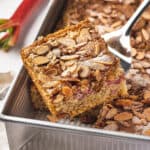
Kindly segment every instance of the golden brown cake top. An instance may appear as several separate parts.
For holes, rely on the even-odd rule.
[[[38,83],[42,86],[50,97],[54,95],[59,91],[59,88],[56,88],[58,85],[60,88],[60,84],[68,88],[60,89],[65,93],[70,93],[72,96],[72,92],[68,87],[74,86],[74,92],[76,92],[77,87],[79,87],[83,84],[88,87],[93,85],[93,90],[96,86],[95,82],[101,82],[107,78],[108,73],[115,70],[115,68],[119,63],[118,59],[108,52],[107,47],[104,41],[100,36],[94,27],[87,21],[84,21],[77,25],[69,27],[65,29],[49,35],[35,42],[30,46],[22,50],[22,55],[25,65],[31,69],[36,75],[36,79]],[[55,87],[57,90],[54,90]]]

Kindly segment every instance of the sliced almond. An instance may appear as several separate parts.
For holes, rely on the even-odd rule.
[[[65,70],[64,69],[64,73],[63,71],[61,75],[64,77],[71,76],[74,72],[75,74],[75,72],[77,69],[77,63],[74,63],[74,64],[70,66]]]
[[[59,89],[57,88],[50,88],[52,89],[48,89],[46,90],[49,95],[52,96],[58,93],[59,91]]]
[[[95,45],[95,55],[97,56],[100,52],[101,48],[100,50],[100,45],[101,44],[97,43]]]
[[[64,86],[63,88],[62,86],[62,94],[67,97],[71,97],[73,94],[73,93],[72,89],[68,86]]]
[[[145,92],[144,90],[144,99],[150,99],[150,90],[146,90]]]
[[[42,45],[44,46],[39,46],[34,49],[33,48],[33,52],[37,54],[38,55],[44,55],[45,54],[50,50],[48,45]]]
[[[145,129],[147,130],[144,130],[142,134],[146,136],[150,136],[150,129]]]
[[[146,22],[142,17],[141,19],[139,19],[136,23],[133,28],[134,31],[137,31],[141,29],[145,26]]]
[[[76,39],[77,43],[81,43],[86,42],[89,40],[91,40],[91,36],[89,32],[89,29],[87,28],[83,28],[82,30],[81,28],[80,34]]]
[[[141,125],[142,123],[141,119],[137,118],[139,117],[133,116],[132,121],[133,124],[137,125]]]
[[[57,41],[63,45],[67,46],[68,47],[75,47],[76,43],[75,42],[72,38],[66,37],[61,37],[63,38],[59,38]]]
[[[113,57],[109,55],[101,55],[103,56],[99,56],[93,59],[95,62],[104,64],[105,65],[112,65],[114,61]]]
[[[48,88],[52,88],[57,86],[60,82],[58,81],[50,81],[46,82],[43,86],[43,87]]]
[[[109,124],[102,129],[106,130],[117,131],[119,128],[118,124],[116,123],[111,123],[113,124]]]
[[[129,99],[119,99],[121,100],[117,100],[115,104],[118,106],[127,107],[131,107],[133,103],[133,101]]]
[[[143,114],[144,114],[148,122],[149,120],[150,122],[150,107],[145,109],[144,110]]]
[[[132,47],[131,52],[132,57],[136,56],[137,52],[137,51],[134,47],[133,49]]]
[[[117,113],[118,112],[116,108],[113,108],[109,110],[106,116],[106,119],[112,119]]]
[[[35,57],[33,60],[33,63],[37,65],[43,65],[49,63],[50,60],[46,57],[42,56],[37,56],[39,57]]]
[[[123,112],[118,114],[114,117],[114,120],[119,121],[124,121],[132,119],[133,116],[132,113],[127,112]]]
[[[62,58],[60,59],[65,60],[71,60],[79,58],[79,55],[65,55],[60,57]]]
[[[136,59],[140,60],[144,59],[145,55],[145,52],[138,52],[136,58]]]
[[[142,34],[145,40],[148,41],[150,38],[150,34],[148,33],[149,32],[144,29],[142,29]]]
[[[98,70],[96,70],[95,73],[94,73],[97,81],[101,81],[102,77],[101,72]]]
[[[144,13],[143,11],[142,17],[147,20],[150,20],[150,11],[145,11]]]
[[[47,43],[54,47],[58,46],[60,44],[55,40],[49,40]]]
[[[70,60],[65,62],[65,66],[71,66],[77,61],[74,60]]]
[[[56,57],[60,57],[61,55],[61,50],[58,48],[54,48],[52,51],[52,52]]]
[[[80,66],[79,71],[79,75],[81,78],[85,78],[89,76],[90,72],[90,70],[88,66]]]
[[[59,103],[63,101],[64,97],[64,96],[59,94],[59,96],[58,94],[54,100],[54,103]]]
[[[111,26],[111,28],[115,28],[118,27],[122,25],[122,21],[118,21],[114,22]]]

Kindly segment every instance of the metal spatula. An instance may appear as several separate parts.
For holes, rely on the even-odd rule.
[[[116,31],[109,33],[105,34],[102,36],[106,42],[107,42],[109,51],[113,53],[115,55],[120,58],[122,66],[126,72],[130,68],[132,59],[131,56],[131,52],[130,37],[130,33],[133,26],[137,20],[141,15],[145,9],[149,6],[150,2],[150,0],[144,0],[141,4],[137,9],[134,14],[133,14],[125,25],[120,29]],[[128,11],[127,9],[126,11]]]

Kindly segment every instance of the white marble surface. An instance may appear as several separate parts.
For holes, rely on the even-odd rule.
[[[15,47],[14,47],[8,52],[7,53],[0,49],[0,74],[6,72],[10,71],[13,72],[14,76],[14,78],[22,66],[22,62],[20,56],[20,49],[25,46],[28,45],[34,41],[36,37],[44,19],[48,11],[50,6],[49,3],[50,0],[43,0],[41,5],[38,7],[38,11],[34,14],[32,14],[33,19],[29,22],[27,26],[23,29],[18,41]],[[12,0],[14,1],[8,0],[0,0],[0,18],[9,18],[18,6],[22,1],[23,0]],[[8,143],[4,123],[0,122],[0,150],[9,150],[8,145]],[[2,104],[2,102],[3,100],[0,100],[0,108]],[[0,84],[2,84],[2,80],[0,80]]]

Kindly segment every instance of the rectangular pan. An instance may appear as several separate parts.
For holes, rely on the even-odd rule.
[[[29,88],[30,80],[28,75],[23,66],[17,77],[14,81],[7,95],[4,100],[2,108],[0,111],[0,119],[5,122],[9,144],[11,150],[48,150],[52,149],[58,150],[85,150],[83,149],[89,150],[93,149],[94,150],[100,149],[105,150],[121,150],[119,149],[126,150],[150,150],[150,137],[120,132],[110,131],[92,128],[89,126],[82,124],[78,121],[60,120],[59,124],[47,121],[44,114],[35,112],[32,106],[29,93]],[[47,29],[51,30],[55,24],[59,13],[65,3],[65,0],[50,0],[50,7],[49,12],[38,35],[44,34],[49,32]]]

